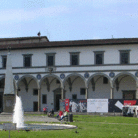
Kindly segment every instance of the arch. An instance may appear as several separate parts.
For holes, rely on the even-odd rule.
[[[64,86],[67,79],[72,76],[77,76],[81,78],[82,78],[83,82],[84,81],[86,89],[87,87],[87,83],[85,78],[80,74],[76,73],[71,73],[73,74],[70,74],[65,78],[63,82],[63,86]]]
[[[110,83],[110,85],[113,89],[113,84],[109,76],[103,73],[96,73],[92,75],[91,75],[88,80],[87,82],[87,86],[88,86],[92,78],[94,78],[96,76],[106,76],[104,77],[108,78],[108,79]]]
[[[46,75],[40,80],[39,85],[41,86],[42,83],[44,79],[50,77],[54,77],[60,81],[61,87],[62,89],[63,87],[63,83],[61,79],[57,76],[53,74],[49,74],[47,75]]]
[[[14,78],[13,81],[13,82],[16,89],[17,89],[17,84]],[[0,82],[3,78],[5,82],[5,78],[4,74],[1,78],[0,76]]]
[[[17,84],[17,88],[18,88],[19,82],[24,78],[30,77],[31,78],[35,80],[37,84],[38,90],[40,87],[38,81],[34,76],[30,75],[24,75],[18,80]]]
[[[114,77],[114,78],[112,82],[114,84],[116,79],[120,76],[124,75],[128,75],[132,77],[136,82],[136,87],[138,87],[138,81],[136,77],[132,74],[128,72],[123,72],[118,74]]]

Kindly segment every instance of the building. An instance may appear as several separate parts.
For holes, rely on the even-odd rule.
[[[53,108],[58,111],[59,107],[59,99],[89,99],[93,98],[120,99],[138,99],[138,55],[137,57],[138,49],[138,38],[107,39],[88,40],[66,41],[51,41],[51,43],[45,35],[41,37],[33,37],[11,38],[4,38],[0,39],[0,107],[2,111],[3,105],[3,100],[4,84],[6,67],[6,63],[7,47],[11,47],[12,72],[13,72],[14,85],[17,93],[22,99],[24,111],[42,111],[43,107],[48,106],[49,110]]]

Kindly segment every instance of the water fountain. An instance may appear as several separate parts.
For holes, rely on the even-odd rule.
[[[61,129],[66,129],[75,128],[77,127],[72,125],[58,124],[40,124],[42,125],[38,124],[24,124],[24,113],[22,105],[21,97],[20,97],[16,95],[16,100],[13,112],[13,123],[16,123],[16,129],[29,130],[46,130]]]
[[[19,128],[23,128],[24,126],[24,114],[23,110],[22,105],[21,97],[18,97],[16,94],[16,101],[14,109],[13,118],[13,123],[16,123],[16,127]]]

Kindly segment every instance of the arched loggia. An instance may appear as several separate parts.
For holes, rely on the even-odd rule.
[[[47,74],[49,75],[45,75],[40,81],[40,86],[42,90],[42,96],[45,95],[46,95],[47,99],[47,102],[52,104],[49,106],[51,107],[47,107],[50,109],[59,110],[60,106],[59,108],[59,101],[60,99],[64,99],[65,98],[65,94],[64,94],[65,92],[63,88],[63,83],[61,79],[57,76],[53,74]],[[41,105],[44,107],[44,104]]]
[[[88,80],[87,83],[87,85],[89,89],[89,91],[91,91],[90,95],[92,99],[93,98],[97,98],[99,97],[104,98],[108,98],[113,99],[113,85],[110,77],[107,75],[103,73],[96,73],[92,75],[91,75]],[[105,84],[104,80],[108,80],[107,81]],[[96,85],[101,85],[97,87],[96,86]],[[90,85],[91,83],[91,88],[89,87]],[[103,92],[104,91],[106,92]]]
[[[118,74],[114,77],[113,82],[113,83],[115,90],[114,88],[115,94],[115,98],[116,98],[119,99],[117,98],[130,99],[128,98],[133,99],[138,99],[138,90],[137,92],[138,85],[138,81],[136,77],[132,74],[128,72],[123,72]],[[127,96],[128,95],[130,96]]]
[[[77,92],[74,94],[78,95],[80,95],[78,96],[84,98],[82,94],[81,96],[79,92],[78,91],[78,90],[83,89],[85,89],[84,93],[85,91],[85,97],[87,100],[88,96],[86,79],[80,74],[76,73],[71,73],[73,74],[68,74],[70,75],[66,76],[63,82],[64,87],[65,89],[65,85],[66,87],[67,85],[66,90],[68,94],[69,97],[70,95],[70,91],[71,93],[74,89],[74,92]],[[75,90],[76,86],[78,89]],[[72,98],[71,96],[70,98]]]
[[[38,80],[33,76],[31,75],[24,75],[18,80],[17,85],[17,89],[19,87],[19,83],[22,81],[23,81],[24,78],[24,84],[28,87],[27,85],[29,85],[29,83],[33,80],[35,80],[35,81],[37,85],[38,90],[40,87]],[[27,78],[32,78],[29,80],[30,82],[26,82],[25,78],[26,79]]]
[[[41,95],[39,83],[38,81],[34,76],[30,75],[23,75],[22,78],[21,76],[17,82],[17,84],[18,90],[17,88],[18,92],[16,93],[20,96],[21,96],[22,99],[25,99],[21,101],[23,102],[23,107],[25,111],[30,111],[31,108],[31,111],[41,111]]]

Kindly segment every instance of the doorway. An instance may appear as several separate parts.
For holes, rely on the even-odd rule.
[[[33,110],[34,112],[38,111],[38,102],[33,102]]]
[[[3,94],[4,93],[0,92],[0,113],[3,112]]]
[[[56,94],[55,101],[56,102],[55,105],[55,109],[57,112],[60,108],[60,104],[59,100],[61,99],[61,94]]]

